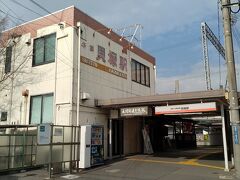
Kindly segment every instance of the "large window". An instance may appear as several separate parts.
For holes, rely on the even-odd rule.
[[[5,67],[5,73],[9,73],[11,70],[12,55],[12,46],[10,46],[6,48],[6,52]]]
[[[30,124],[50,123],[53,122],[53,95],[52,93],[50,94],[40,95],[36,96],[32,96],[31,99],[30,119]]]
[[[132,59],[131,66],[132,81],[139,83],[146,86],[150,87],[150,74],[149,67],[146,66],[138,62],[137,61]]]
[[[55,60],[55,49],[56,35],[55,33],[39,38],[35,39],[34,41],[33,58],[33,66],[39,65],[47,63],[54,62]]]

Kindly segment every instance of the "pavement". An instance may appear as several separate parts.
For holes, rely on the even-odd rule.
[[[86,180],[156,180],[209,180],[230,179],[234,179],[234,171],[226,172],[224,170],[224,166],[223,153],[221,148],[215,147],[217,148],[200,148],[192,150],[182,150],[163,152],[152,155],[134,155],[108,162],[105,165],[92,168],[85,170],[80,171],[82,172],[71,174],[58,174],[54,175],[52,179],[61,180],[67,179]],[[44,169],[39,169],[37,170],[27,171],[25,172],[0,176],[0,180],[39,180],[48,179],[48,172]]]

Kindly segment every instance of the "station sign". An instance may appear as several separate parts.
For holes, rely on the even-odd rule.
[[[50,144],[51,140],[51,124],[40,124],[38,128],[38,135],[37,140],[38,144],[43,145]]]
[[[209,103],[205,103],[187,104],[176,105],[162,106],[156,106],[155,109],[155,115],[166,114],[173,114],[190,113],[194,113],[207,112],[216,111],[217,109],[216,104],[215,102],[211,102]]]
[[[149,108],[147,107],[149,106],[140,106],[142,107],[137,107],[121,108],[120,111],[120,116],[122,117],[137,116],[146,116],[151,115],[151,112]]]

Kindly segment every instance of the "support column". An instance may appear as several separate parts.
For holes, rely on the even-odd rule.
[[[224,37],[225,49],[225,56],[227,64],[227,68],[228,76],[227,76],[229,87],[229,93],[230,115],[230,120],[232,128],[234,142],[233,146],[234,152],[234,160],[236,173],[236,177],[240,180],[240,150],[239,135],[240,123],[239,108],[238,95],[237,88],[236,73],[234,56],[234,52],[232,36],[231,21],[231,0],[223,0],[221,1],[222,5],[223,24],[224,30]]]
[[[112,159],[112,119],[110,119],[109,122],[109,159]]]
[[[222,127],[222,133],[223,141],[224,155],[225,167],[224,171],[228,171],[227,172],[229,171],[228,156],[228,151],[227,144],[226,135],[225,120],[224,111],[224,107],[222,103],[221,106],[221,111]]]

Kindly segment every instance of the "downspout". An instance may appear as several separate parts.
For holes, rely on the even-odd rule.
[[[55,73],[54,77],[55,75],[54,82],[54,97],[53,112],[53,122],[54,120],[53,124],[56,124],[57,119],[56,118],[56,113],[57,109],[56,104],[56,99],[57,83],[57,56],[58,48],[58,44],[57,31],[56,33],[56,40],[55,53],[56,51],[55,56]]]
[[[16,43],[14,39],[13,40],[13,44],[14,42],[13,49],[13,65],[11,65],[12,67],[13,74],[11,76],[11,85],[10,96],[10,100],[9,115],[9,123],[7,124],[12,124],[12,112],[13,96],[13,92],[14,86],[13,88],[14,84],[14,74],[15,74],[14,70],[15,66],[15,62],[16,54],[15,55],[16,51]],[[16,123],[15,121],[14,124]]]
[[[81,47],[80,42],[81,33],[80,22],[77,22],[78,34],[78,46],[77,53],[78,51],[77,62],[77,123],[76,121],[78,127],[80,125],[79,114],[80,106],[79,108],[80,104],[80,77],[81,79],[80,74],[80,66],[81,62],[80,57],[81,59],[80,51]]]

